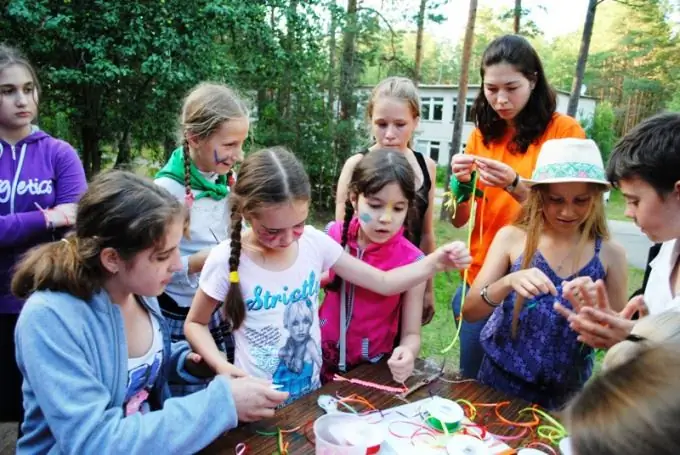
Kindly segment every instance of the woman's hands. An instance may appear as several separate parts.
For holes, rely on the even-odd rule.
[[[479,180],[486,185],[501,188],[505,188],[511,185],[515,180],[517,176],[517,172],[510,166],[502,162],[495,160],[472,155],[459,153],[454,155],[451,163],[452,169],[452,173],[459,182],[466,183],[470,181],[472,172],[475,167],[479,170]]]

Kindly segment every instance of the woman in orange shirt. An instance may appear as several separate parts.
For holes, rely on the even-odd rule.
[[[483,86],[473,106],[476,127],[468,140],[465,153],[453,155],[451,164],[454,178],[463,184],[471,181],[473,171],[479,172],[478,187],[484,195],[477,199],[478,204],[472,237],[471,250],[473,262],[468,273],[467,290],[474,281],[494,237],[500,228],[513,222],[519,214],[521,204],[529,193],[521,179],[531,176],[542,144],[547,140],[566,137],[585,138],[585,133],[576,120],[556,112],[556,93],[548,84],[539,56],[526,39],[516,35],[506,35],[496,39],[485,49],[480,70]],[[483,356],[479,337],[487,319],[472,323],[464,322],[460,316],[462,285],[451,300],[456,321],[462,324],[460,336],[460,369],[464,377],[476,378]],[[461,227],[467,223],[470,215],[469,198],[459,205],[452,222],[455,227]]]

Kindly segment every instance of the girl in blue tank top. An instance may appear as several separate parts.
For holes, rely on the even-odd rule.
[[[501,229],[495,237],[480,273],[472,286],[462,313],[465,320],[472,322],[491,316],[481,333],[480,340],[485,353],[478,376],[481,382],[502,391],[550,409],[560,408],[574,393],[580,390],[593,371],[593,349],[577,341],[578,334],[570,329],[569,322],[553,309],[555,302],[572,307],[562,294],[563,283],[579,277],[605,280],[613,309],[619,311],[626,302],[626,254],[621,246],[610,240],[603,203],[603,193],[608,187],[599,150],[592,140],[567,138],[547,141],[542,147],[532,179],[525,182],[531,187],[530,195],[516,224]]]

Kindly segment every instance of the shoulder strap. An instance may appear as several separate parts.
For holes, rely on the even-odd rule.
[[[595,255],[598,255],[601,249],[602,243],[602,239],[601,237],[597,237],[595,241]]]
[[[432,184],[431,180],[428,167],[424,157],[420,152],[414,151],[415,156],[419,166],[423,174],[423,187],[427,189],[428,193],[430,189]]]

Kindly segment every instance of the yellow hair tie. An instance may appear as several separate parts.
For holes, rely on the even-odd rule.
[[[230,283],[239,283],[239,276],[238,271],[233,271],[229,273],[229,279]]]

